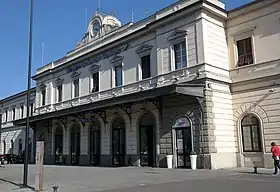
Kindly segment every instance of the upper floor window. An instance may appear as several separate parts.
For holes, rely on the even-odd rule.
[[[34,104],[32,102],[30,105],[30,115],[33,116]]]
[[[41,89],[41,103],[43,107],[46,103],[46,91],[45,87],[42,91]]]
[[[21,118],[25,117],[24,116],[24,107],[25,106],[21,105],[20,110]]]
[[[185,41],[178,43],[174,44],[174,56],[175,66],[175,70],[183,68],[187,66],[187,62],[186,49],[186,42]]]
[[[238,54],[238,57],[237,66],[244,66],[248,65],[253,64],[254,60],[253,58],[252,39],[251,37],[248,38],[236,41],[237,50]]]
[[[97,73],[93,73],[92,76],[92,88],[91,92],[98,92],[99,90],[99,72],[95,72]]]
[[[121,65],[117,65],[116,67],[115,65],[115,71],[114,69],[115,73],[115,87],[122,86],[123,84],[122,66]]]
[[[12,120],[15,120],[16,116],[16,109],[17,108],[13,107],[12,112]]]
[[[145,79],[151,77],[150,70],[150,55],[146,55],[146,56],[141,57],[141,65],[142,79]]]
[[[62,101],[63,92],[63,88],[61,83],[60,85],[57,86],[57,101],[60,102]]]
[[[8,120],[8,109],[5,109],[5,122],[9,121]]]
[[[73,83],[74,94],[74,98],[79,97],[79,79],[78,78],[74,80]]]

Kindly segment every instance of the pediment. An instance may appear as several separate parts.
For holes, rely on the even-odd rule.
[[[168,38],[169,41],[171,41],[175,39],[185,37],[187,35],[187,31],[185,30],[175,30]]]
[[[42,90],[46,88],[46,85],[43,83],[42,82],[39,86],[40,90]]]
[[[75,72],[71,74],[71,78],[74,79],[79,77],[80,75],[80,73],[76,72]]]
[[[153,47],[152,45],[144,44],[143,44],[137,48],[135,52],[138,54],[140,54],[144,52],[148,52],[149,51],[150,52]]]
[[[56,84],[62,84],[62,83],[64,80],[65,79],[57,78],[55,81]]]
[[[89,67],[89,71],[94,72],[99,70],[100,66],[101,65],[95,64],[94,64]]]
[[[113,56],[113,57],[110,61],[110,63],[118,63],[122,62],[124,57],[122,56],[117,55]]]

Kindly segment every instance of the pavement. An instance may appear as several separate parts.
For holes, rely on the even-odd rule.
[[[279,190],[280,176],[272,176],[273,170],[261,169],[258,170],[259,174],[252,174],[253,169],[240,168],[221,170],[197,170],[175,169],[145,168],[136,167],[114,168],[74,167],[66,166],[44,166],[44,190],[48,192],[53,192],[52,188],[55,184],[59,186],[58,192],[93,192],[97,191],[120,192],[142,192],[146,191],[161,192],[169,192],[173,190],[189,190],[193,192],[199,192],[207,190],[209,192],[225,192],[238,191],[255,192]],[[0,192],[34,191],[36,169],[34,165],[29,165],[28,182],[30,188],[26,189],[21,189],[23,165],[8,165],[4,168],[0,168]]]

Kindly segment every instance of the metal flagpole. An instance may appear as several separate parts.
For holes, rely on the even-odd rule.
[[[29,51],[28,66],[28,80],[27,99],[27,113],[26,122],[25,141],[25,155],[24,166],[23,185],[24,187],[28,187],[28,162],[29,150],[28,146],[29,140],[29,128],[30,106],[30,98],[31,80],[31,73],[32,55],[32,36],[33,18],[33,0],[30,0],[30,5],[29,32],[29,48],[28,53]]]

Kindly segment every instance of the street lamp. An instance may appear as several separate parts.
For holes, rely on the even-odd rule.
[[[30,6],[29,25],[29,48],[28,53],[29,51],[28,66],[28,72],[27,99],[27,111],[26,122],[25,141],[25,155],[24,164],[23,183],[23,187],[28,187],[28,160],[29,150],[28,146],[29,142],[29,124],[30,118],[29,120],[30,114],[30,98],[31,80],[31,72],[32,54],[32,36],[33,18],[33,0],[30,0]]]

